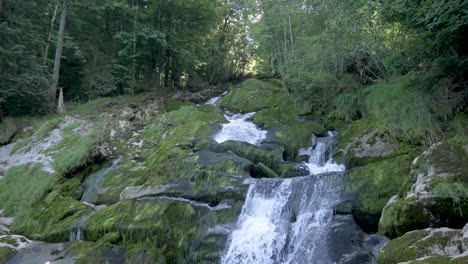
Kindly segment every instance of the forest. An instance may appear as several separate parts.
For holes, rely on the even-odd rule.
[[[466,110],[468,92],[466,80],[467,62],[467,3],[459,0],[443,1],[428,0],[420,1],[399,0],[385,1],[328,1],[308,0],[304,1],[192,0],[150,1],[146,0],[62,1],[15,1],[3,0],[0,5],[0,53],[0,116],[39,115],[55,110],[58,87],[63,88],[65,101],[82,102],[100,97],[139,93],[164,89],[201,89],[205,86],[235,81],[251,75],[281,78],[284,84],[300,98],[314,105],[315,110],[326,111],[338,118],[349,121],[370,113],[389,119],[399,128],[408,129],[417,136],[435,136],[443,122]],[[398,98],[393,106],[383,105],[392,98]]]
[[[468,263],[468,0],[10,0],[0,0],[0,263],[244,263],[338,263],[342,264],[383,263]]]

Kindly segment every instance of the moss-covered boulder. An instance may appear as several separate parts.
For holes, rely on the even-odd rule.
[[[290,105],[288,108],[280,109],[282,108],[267,109],[260,111],[253,116],[253,122],[261,128],[268,131],[267,136],[264,142],[276,144],[283,146],[286,151],[286,159],[291,160],[296,160],[300,148],[308,147],[312,145],[312,135],[326,135],[327,133],[326,129],[319,123],[311,119],[303,118],[299,117],[297,112],[295,111],[294,106]]]
[[[348,196],[353,203],[350,209],[356,220],[365,231],[376,232],[378,228],[378,224],[383,208],[391,197],[399,192],[402,183],[410,179],[410,167],[412,159],[412,155],[403,155],[375,162],[370,163],[366,165],[352,169],[346,175],[345,181],[344,194]]]
[[[103,241],[107,238],[114,237],[116,233],[121,234],[117,244],[128,245],[146,244],[158,249],[167,263],[181,263],[188,260],[193,248],[204,247],[202,241],[211,237],[208,232],[215,226],[230,223],[234,223],[243,203],[227,204],[217,207],[211,207],[207,204],[198,203],[187,200],[172,198],[147,198],[135,200],[124,200],[98,212],[90,218],[84,229],[86,239],[92,241]],[[221,252],[225,244],[223,244],[215,250],[211,247],[210,252]],[[201,258],[205,257],[202,252],[197,250],[198,254],[191,257],[195,258]],[[224,239],[228,238],[226,233]]]
[[[379,264],[390,264],[403,262],[408,263],[435,263],[439,264],[446,263],[467,263],[462,261],[466,259],[466,254],[462,254],[468,250],[468,224],[463,230],[457,229],[442,228],[436,229],[431,228],[413,231],[407,233],[402,236],[390,241],[388,244],[383,247],[378,257]]]
[[[453,228],[461,228],[468,220],[468,138],[464,137],[447,140],[434,145],[413,161],[412,176],[413,186],[405,185],[399,195],[390,201],[386,206],[379,224],[379,232],[391,237],[400,236],[409,231],[422,228],[447,226]]]
[[[371,162],[382,160],[397,151],[403,147],[395,139],[391,137],[386,126],[383,122],[372,117],[368,117],[356,121],[339,131],[334,151],[337,161],[346,165],[347,168],[365,165]]]
[[[219,100],[219,105],[235,112],[255,112],[263,109],[274,108],[286,109],[293,106],[290,96],[286,88],[282,87],[280,83],[276,80],[266,80],[266,81],[254,79],[249,79],[234,87],[230,90],[228,94]]]

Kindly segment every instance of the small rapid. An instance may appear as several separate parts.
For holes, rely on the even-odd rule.
[[[221,131],[213,139],[219,143],[221,143],[229,140],[233,140],[247,142],[251,144],[258,145],[265,139],[267,135],[267,131],[259,129],[256,125],[248,120],[250,118],[254,116],[255,112],[251,113],[228,115],[224,115],[229,122],[229,123],[223,125]]]

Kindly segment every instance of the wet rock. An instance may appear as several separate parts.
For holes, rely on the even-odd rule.
[[[385,237],[373,235],[366,235],[354,221],[352,215],[335,215],[328,235],[330,258],[334,263],[353,264],[375,263],[377,254],[380,249],[387,241]]]

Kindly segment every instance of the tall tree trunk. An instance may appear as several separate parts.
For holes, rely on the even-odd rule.
[[[3,0],[0,0],[0,17],[2,13],[3,4]]]
[[[132,73],[132,93],[136,93],[137,86],[136,71],[136,50],[137,36],[136,38],[137,23],[138,5],[134,2],[136,1],[132,1],[133,9],[134,13],[133,22],[133,30],[132,43],[133,41],[132,48],[132,65],[131,69]]]
[[[50,28],[46,45],[44,53],[43,64],[45,65],[47,61],[50,45],[52,37],[53,30],[55,22],[58,9],[59,5],[58,0],[56,0],[55,5],[54,11],[51,19]],[[1,3],[2,0],[0,0]]]
[[[51,100],[52,108],[53,110],[53,105],[55,102],[56,95],[57,93],[57,89],[59,78],[61,60],[63,45],[64,33],[65,31],[66,17],[68,9],[68,5],[67,0],[63,0],[62,6],[62,10],[60,24],[58,35],[57,44],[55,55],[54,65],[53,72],[53,81],[51,89]]]
[[[269,14],[266,9],[264,1],[261,1],[260,4],[265,17],[265,22],[269,32],[270,32],[271,36],[273,40],[273,46],[275,59],[277,63],[277,67],[279,72],[282,79],[285,77],[285,72],[282,55],[280,50],[278,41],[271,22],[270,19]]]

